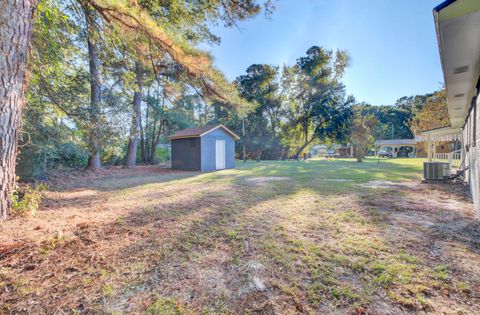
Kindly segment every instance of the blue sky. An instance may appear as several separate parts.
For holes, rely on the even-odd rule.
[[[244,73],[247,67],[254,63],[264,63],[277,65],[294,63],[297,58],[304,55],[306,50],[313,45],[321,46],[331,49],[339,48],[349,51],[352,61],[343,80],[349,93],[354,95],[358,101],[363,101],[376,105],[391,105],[400,97],[431,92],[439,88],[443,81],[432,14],[432,9],[442,1],[440,0],[278,0],[275,11],[268,21],[263,14],[251,20],[240,23],[238,28],[225,28],[221,26],[214,28],[214,32],[222,38],[222,44],[208,48],[215,57],[215,64],[232,80],[239,75]]]

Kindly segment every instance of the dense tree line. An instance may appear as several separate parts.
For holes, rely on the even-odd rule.
[[[375,139],[412,139],[416,133],[448,124],[447,104],[444,89],[423,95],[401,97],[394,104],[379,106],[356,102],[353,96],[347,95],[340,78],[348,65],[348,55],[341,51],[334,52],[314,46],[307,51],[305,57],[298,58],[296,64],[289,66],[277,66],[261,64],[253,64],[246,70],[246,74],[239,76],[236,81],[240,94],[253,104],[251,110],[241,117],[236,113],[230,112],[221,101],[214,104],[213,122],[222,122],[241,135],[245,129],[246,136],[237,142],[237,154],[241,158],[242,146],[246,147],[247,159],[274,159],[297,158],[308,152],[311,145],[320,143],[331,144],[361,144],[360,161],[363,157],[364,150],[371,149]],[[364,130],[367,134],[359,135],[359,130]]]

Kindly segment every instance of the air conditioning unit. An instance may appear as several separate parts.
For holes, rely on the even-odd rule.
[[[444,180],[448,177],[450,176],[450,167],[449,163],[441,162],[424,162],[423,167],[424,179],[427,180]]]

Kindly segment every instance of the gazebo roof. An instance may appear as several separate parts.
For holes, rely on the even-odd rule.
[[[389,140],[379,140],[375,141],[374,145],[377,146],[403,146],[401,145],[407,146],[411,146],[416,144],[416,139],[391,139]]]

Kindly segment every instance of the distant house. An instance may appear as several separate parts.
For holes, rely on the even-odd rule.
[[[480,149],[477,145],[480,134],[479,126],[480,122],[478,110],[480,83],[479,77],[480,73],[480,0],[448,0],[440,4],[433,10],[441,61],[447,95],[449,116],[451,128],[460,130],[461,149],[458,153],[461,157],[461,167],[465,172],[465,179],[469,185],[477,212],[480,216]],[[430,138],[435,140],[436,134],[432,131]]]
[[[310,148],[310,154],[313,156],[325,156],[327,153],[327,149],[329,148],[325,145],[321,145],[321,144],[319,145],[315,145]]]
[[[223,125],[214,125],[212,126],[205,126],[181,130],[168,137],[171,142],[172,168],[182,170],[208,171],[235,168],[235,140],[241,139],[237,135]]]

